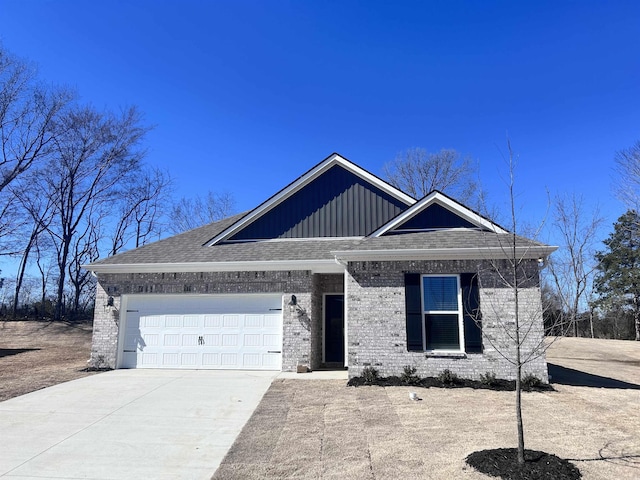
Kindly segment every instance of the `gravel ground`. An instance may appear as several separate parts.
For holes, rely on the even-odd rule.
[[[489,478],[466,465],[464,457],[477,450],[516,446],[514,393],[482,390],[396,387],[346,387],[344,381],[334,380],[301,381],[295,380],[276,380],[214,475],[214,480],[303,479],[476,479]],[[548,452],[573,461],[586,479],[639,479],[640,472],[640,344],[632,342],[567,338],[555,343],[548,352],[548,361],[558,374],[554,378],[555,392],[524,393],[523,400],[526,448]],[[416,390],[421,400],[412,402],[408,395]]]

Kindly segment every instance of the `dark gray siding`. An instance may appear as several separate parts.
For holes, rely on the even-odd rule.
[[[334,166],[318,178],[231,237],[229,241],[238,240],[285,238],[348,237],[367,235],[406,209],[407,205],[354,174],[340,166]]]
[[[399,225],[386,235],[392,235],[401,233],[407,230],[423,230],[447,228],[478,228],[477,226],[462,218],[438,204],[434,203],[407,221]]]

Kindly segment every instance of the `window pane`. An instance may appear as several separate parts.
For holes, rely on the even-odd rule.
[[[425,314],[425,324],[427,340],[427,350],[460,350],[459,337],[459,332],[458,315],[452,314]]]
[[[423,289],[424,307],[425,311],[458,311],[458,286],[456,277],[423,277]]]

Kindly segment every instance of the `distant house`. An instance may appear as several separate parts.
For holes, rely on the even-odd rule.
[[[515,378],[513,369],[485,339],[500,340],[501,330],[496,327],[496,308],[483,308],[498,300],[503,311],[514,310],[512,293],[496,282],[495,259],[506,258],[509,233],[503,228],[436,190],[418,201],[337,154],[333,154],[252,210],[88,265],[98,278],[91,362],[122,368],[252,369],[295,371],[299,365],[317,368],[348,368],[350,377],[360,374],[364,366],[373,366],[383,375],[400,375],[405,365],[415,366],[421,376],[433,376],[446,369],[471,379],[491,371],[501,378]],[[543,335],[538,268],[539,257],[546,258],[555,248],[518,236],[517,247],[532,277],[519,294],[524,315],[531,322],[525,350],[540,341]],[[547,381],[545,356],[528,363],[527,370]]]

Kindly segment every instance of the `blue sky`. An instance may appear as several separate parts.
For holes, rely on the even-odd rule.
[[[505,207],[506,135],[520,158],[516,169],[518,197],[524,219],[533,223],[545,216],[547,193],[576,192],[584,194],[590,205],[599,203],[607,219],[606,232],[625,208],[613,198],[613,154],[640,139],[640,2],[632,1],[466,1],[324,1],[0,0],[0,37],[6,49],[37,64],[42,79],[76,87],[83,101],[114,110],[135,103],[155,127],[146,139],[147,162],[168,169],[176,181],[176,196],[227,190],[236,197],[238,211],[254,207],[334,151],[380,176],[384,164],[409,147],[423,147],[431,152],[450,147],[474,159],[491,200]]]

